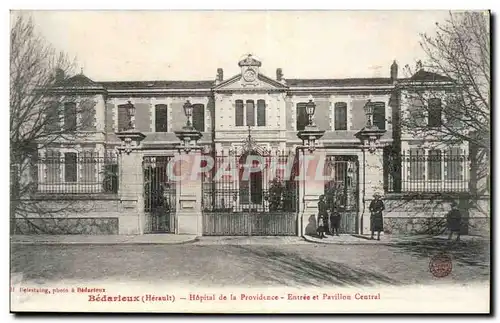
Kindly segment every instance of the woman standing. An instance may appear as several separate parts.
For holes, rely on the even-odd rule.
[[[374,239],[374,232],[377,232],[377,240],[380,240],[380,232],[383,231],[383,217],[382,212],[385,208],[383,201],[379,198],[381,198],[380,194],[376,193],[373,196],[374,198],[370,204],[369,209],[371,213],[370,221],[371,225],[371,239]]]
[[[459,209],[458,210],[458,205],[455,201],[451,201],[451,209],[448,213],[446,217],[447,221],[447,226],[449,230],[449,233],[448,240],[451,240],[454,231],[457,235],[456,241],[460,241],[461,218],[461,213]]]
[[[321,238],[326,238],[325,232],[327,227],[327,223],[328,219],[327,220],[328,215],[327,204],[326,204],[324,195],[319,196],[318,209],[318,224],[317,231],[320,239]]]

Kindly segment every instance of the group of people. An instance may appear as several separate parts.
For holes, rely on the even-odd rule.
[[[341,215],[337,207],[329,207],[325,200],[325,196],[321,194],[318,204],[318,219],[317,232],[320,239],[326,238],[326,234],[336,235],[339,236],[339,228]],[[370,216],[370,225],[371,235],[370,239],[374,239],[375,231],[377,234],[377,240],[380,240],[380,233],[384,231],[383,211],[385,210],[385,206],[380,194],[375,193],[369,206]],[[450,204],[451,208],[450,210],[446,215],[446,225],[449,232],[448,240],[450,240],[455,232],[457,236],[456,241],[460,241],[461,221],[462,215],[458,207],[458,203],[452,200]]]

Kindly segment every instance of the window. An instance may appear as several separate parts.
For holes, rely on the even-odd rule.
[[[336,102],[335,105],[334,110],[335,130],[347,130],[347,104],[344,102]]]
[[[428,153],[428,176],[429,180],[441,180],[442,178],[442,159],[441,150],[434,149],[430,149]]]
[[[65,167],[64,168],[64,174],[65,182],[76,182],[77,180],[77,154],[75,153],[65,153],[64,156]]]
[[[258,100],[257,103],[257,126],[265,126],[266,124],[266,104],[265,100]]]
[[[257,100],[257,107],[254,100],[248,100],[245,102],[242,100],[235,100],[235,126],[266,126],[266,104],[265,100]]]
[[[49,102],[47,107],[46,108],[46,112],[45,127],[47,132],[49,133],[58,131],[62,130],[60,128],[59,103],[56,101],[51,101],[53,102]]]
[[[77,112],[76,103],[74,102],[68,102],[64,104],[64,127],[66,131],[75,131],[77,126]]]
[[[297,131],[304,130],[308,123],[308,118],[306,110],[306,103],[298,103],[296,107],[296,129]]]
[[[202,104],[194,104],[193,107],[193,127],[197,130],[201,132],[205,132],[205,116],[204,105]]]
[[[254,101],[252,100],[247,100],[246,105],[246,118],[247,126],[254,126],[255,124],[255,108]]]
[[[425,180],[425,150],[420,148],[410,148],[409,161],[410,166],[409,173],[409,178],[412,180]]]
[[[464,178],[463,169],[464,171],[464,165],[466,160],[464,154],[460,148],[452,148],[448,150],[447,155],[445,161],[445,168],[446,180],[463,180]]]
[[[46,154],[46,176],[47,182],[52,183],[56,183],[60,181],[60,176],[61,172],[60,168],[61,162],[60,157],[60,153],[59,151],[55,151],[49,150]]]
[[[235,105],[235,125],[238,126],[244,126],[244,105],[242,100],[236,100]]]
[[[441,126],[442,118],[442,111],[441,100],[437,98],[433,98],[428,100],[428,111],[429,109],[428,118],[428,126],[431,127],[437,127]]]
[[[168,112],[167,105],[165,104],[159,104],[155,106],[155,132],[167,132],[168,124]]]
[[[129,121],[127,107],[126,105],[119,105],[118,108],[118,131],[122,131],[127,129],[128,127]]]
[[[374,103],[373,116],[373,125],[377,126],[379,130],[385,130],[385,118],[386,120],[385,113],[385,103],[381,102],[376,102]]]
[[[95,183],[97,179],[96,172],[96,168],[98,164],[97,156],[96,155],[94,151],[84,151],[81,155],[79,159],[79,163],[81,164],[82,168],[82,176],[83,182],[91,183]]]
[[[410,126],[417,127],[424,127],[425,125],[425,117],[423,105],[422,101],[420,99],[412,98],[410,99],[409,112],[409,120]]]

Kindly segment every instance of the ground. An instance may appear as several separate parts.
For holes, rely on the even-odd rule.
[[[214,245],[201,242],[176,245],[25,245],[12,244],[11,249],[11,273],[23,273],[23,279],[30,281],[48,283],[66,280],[96,281],[111,280],[184,284],[194,286],[240,287],[275,286],[317,287],[324,286],[348,286],[382,284],[393,285],[451,283],[463,284],[489,281],[489,268],[490,252],[488,242],[474,241],[450,244],[443,241],[424,240],[416,242],[403,242],[390,245],[327,245],[310,243],[263,245]],[[452,274],[444,278],[436,278],[429,271],[429,261],[432,256],[443,251],[449,253],[453,260]]]

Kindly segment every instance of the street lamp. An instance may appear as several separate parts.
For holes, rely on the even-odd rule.
[[[133,120],[132,120],[135,115],[136,110],[135,106],[130,102],[132,101],[128,101],[128,102],[126,105],[126,109],[129,121],[128,125],[128,129],[134,129],[134,124]]]
[[[316,106],[312,99],[310,99],[308,103],[306,105],[306,112],[308,116],[308,125],[310,126],[314,126],[313,121],[313,114],[314,116]]]
[[[191,128],[192,126],[192,120],[193,106],[188,99],[183,106],[185,114],[187,118],[187,122],[186,126],[187,128]]]

